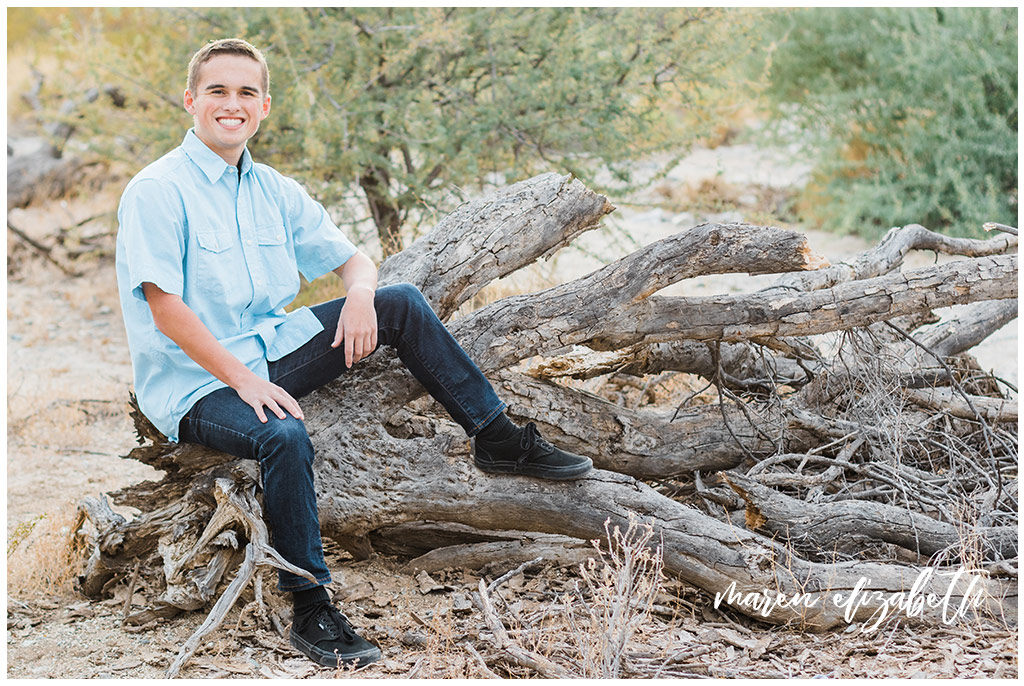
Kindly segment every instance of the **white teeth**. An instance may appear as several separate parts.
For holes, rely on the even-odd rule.
[[[229,126],[236,126],[242,123],[242,119],[227,118],[223,118],[219,120],[222,124]]]

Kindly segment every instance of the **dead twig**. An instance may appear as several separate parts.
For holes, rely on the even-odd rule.
[[[473,600],[483,615],[486,625],[491,632],[497,649],[518,665],[533,670],[545,678],[571,678],[571,674],[566,670],[543,656],[523,648],[510,638],[506,629],[492,606],[484,580],[479,581],[479,591],[473,594]]]
[[[121,626],[123,627],[126,623],[132,603],[135,588],[141,564],[141,559],[137,559],[129,582],[127,597],[122,612]]]
[[[219,506],[231,509],[246,526],[250,542],[246,545],[244,559],[233,580],[218,600],[203,623],[184,644],[166,674],[167,678],[175,678],[183,666],[198,648],[202,639],[221,625],[226,616],[254,576],[259,565],[268,565],[280,568],[315,582],[314,575],[287,562],[269,544],[269,534],[258,502],[249,493],[241,494],[238,486],[226,480],[218,480],[217,487]],[[201,548],[205,539],[217,535],[211,526],[197,544],[195,548]],[[211,521],[219,519],[215,514]]]
[[[495,673],[490,669],[482,656],[475,649],[470,643],[466,642],[462,644],[462,645],[471,656],[476,660],[484,675],[491,679],[502,679],[502,677]]]
[[[994,222],[988,222],[983,224],[983,229],[987,231],[998,231],[1010,234],[1016,236],[1018,235],[1018,230],[1017,228]]]
[[[40,253],[43,257],[61,270],[66,275],[70,277],[77,277],[82,276],[82,274],[66,266],[56,259],[51,253],[51,249],[37,242],[22,231],[14,226],[8,220],[7,224],[8,230],[35,250]]]
[[[503,584],[510,579],[514,577],[526,569],[543,561],[543,557],[538,557],[523,563],[514,569],[501,576],[490,584],[487,588],[488,593],[492,593]]]

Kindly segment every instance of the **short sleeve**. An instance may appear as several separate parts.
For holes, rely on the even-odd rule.
[[[333,222],[324,208],[309,196],[303,188],[293,179],[285,179],[289,189],[289,219],[291,223],[297,266],[307,281],[311,281],[339,267],[356,253],[357,249],[338,227]]]
[[[144,301],[142,284],[149,281],[168,294],[182,296],[184,283],[185,225],[185,213],[179,194],[173,185],[152,179],[145,179],[130,185],[123,194],[118,212],[119,230],[123,241],[130,289],[133,296]]]

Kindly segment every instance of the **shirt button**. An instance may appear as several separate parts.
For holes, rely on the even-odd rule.
[[[247,239],[246,243],[251,246],[253,243],[253,241],[251,239]]]

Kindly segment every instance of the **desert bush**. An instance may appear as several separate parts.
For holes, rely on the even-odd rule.
[[[1017,8],[851,8],[843,9],[809,9],[773,15],[773,30],[778,42],[773,52],[765,95],[778,130],[796,124],[817,161],[816,173],[803,198],[804,215],[826,227],[876,237],[892,226],[919,223],[931,229],[959,235],[979,235],[984,221],[1017,222]]]
[[[490,600],[483,580],[474,598],[492,633],[492,642],[512,669],[527,668],[549,678],[621,678],[625,673],[646,674],[652,667],[649,659],[642,665],[628,663],[629,656],[638,652],[651,656],[649,641],[666,627],[652,616],[656,596],[663,591],[662,546],[654,544],[654,529],[630,511],[625,531],[605,521],[605,538],[592,541],[595,554],[575,570],[568,590],[557,596],[557,602],[547,603],[530,611],[522,608],[522,598],[511,602],[497,594]],[[489,584],[491,591],[524,569],[541,561],[538,557]],[[499,608],[504,608],[504,617],[498,614]]]
[[[577,580],[575,592],[564,599],[565,617],[571,629],[570,635],[579,655],[580,675],[584,678],[618,678],[622,676],[627,650],[636,635],[643,630],[651,619],[651,612],[662,582],[662,546],[650,547],[654,534],[652,527],[641,523],[635,514],[631,513],[625,532],[605,521],[606,540],[593,542],[598,556],[580,565],[579,574],[587,592],[583,593]]]

